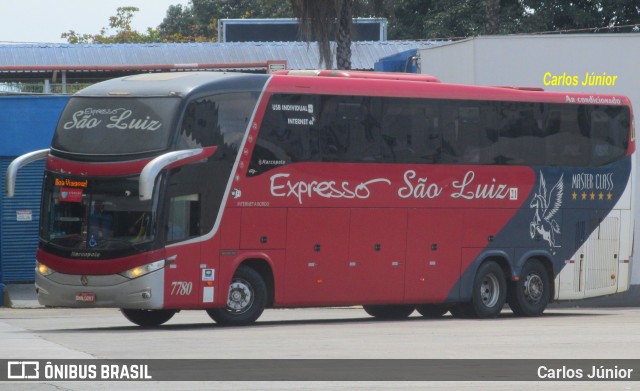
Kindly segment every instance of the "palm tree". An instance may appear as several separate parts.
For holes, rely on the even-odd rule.
[[[354,4],[354,0],[291,0],[293,11],[302,28],[303,36],[306,41],[317,40],[319,48],[320,65],[325,64],[326,68],[331,69],[333,62],[330,42],[332,29],[335,20],[338,20],[338,30],[335,35],[336,45],[336,61],[338,69],[351,69],[351,27]]]

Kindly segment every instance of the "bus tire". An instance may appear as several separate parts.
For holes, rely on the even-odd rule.
[[[440,304],[424,304],[422,305],[417,305],[416,310],[425,318],[438,318],[442,316],[450,310],[449,306]]]
[[[206,310],[209,316],[218,324],[224,326],[241,326],[253,323],[260,317],[266,306],[268,295],[267,286],[260,274],[252,268],[241,264],[236,271],[229,287],[227,306],[224,308],[215,308]]]
[[[177,311],[175,310],[156,310],[134,309],[121,309],[121,312],[127,320],[137,325],[144,327],[156,327],[165,323],[173,317]]]
[[[513,312],[517,316],[532,317],[539,316],[544,312],[550,300],[551,293],[550,280],[545,267],[539,260],[528,260],[522,269],[521,278],[517,281],[512,282],[511,289],[508,299],[508,303]]]
[[[499,315],[506,301],[507,293],[507,287],[503,269],[495,262],[489,261],[482,264],[477,271],[474,281],[472,295],[471,308],[476,317],[481,318],[494,318]]]
[[[381,319],[401,319],[409,317],[415,309],[415,307],[408,305],[363,305],[363,308],[367,314],[376,318]]]

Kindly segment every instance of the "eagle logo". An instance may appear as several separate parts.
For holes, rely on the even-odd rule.
[[[546,182],[541,171],[540,176],[540,182],[538,192],[534,195],[529,207],[536,210],[532,221],[530,224],[530,234],[532,239],[539,235],[549,244],[550,248],[559,247],[556,243],[556,235],[560,235],[560,226],[554,218],[562,205],[563,189],[563,175],[549,192],[547,189]]]

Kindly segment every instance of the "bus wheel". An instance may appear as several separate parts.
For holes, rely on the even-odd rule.
[[[256,321],[262,313],[266,305],[268,293],[266,285],[260,274],[253,269],[244,265],[240,265],[236,271],[229,288],[227,306],[224,308],[215,308],[207,310],[208,315],[217,323],[224,326],[238,326],[250,324]]]
[[[363,305],[363,309],[364,309],[366,313],[376,318],[383,319],[400,319],[407,318],[416,309],[412,306],[406,305]]]
[[[496,262],[490,261],[482,264],[476,274],[473,286],[471,308],[478,318],[490,318],[497,317],[505,304],[507,293],[505,277],[502,269]]]
[[[449,311],[449,306],[438,304],[425,304],[416,306],[416,310],[425,318],[438,318],[442,316]]]
[[[549,277],[545,268],[539,260],[530,260],[523,267],[520,280],[512,283],[511,287],[512,289],[509,295],[508,300],[509,305],[515,315],[531,317],[542,315],[550,299],[550,284]]]
[[[134,309],[121,309],[122,314],[130,321],[133,323],[143,327],[154,327],[162,325],[173,317],[177,311],[173,310],[156,310]]]

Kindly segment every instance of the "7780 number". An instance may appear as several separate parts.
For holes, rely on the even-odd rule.
[[[192,282],[177,281],[173,281],[171,285],[171,295],[173,296],[177,295],[179,296],[183,296],[190,295],[192,291]]]

